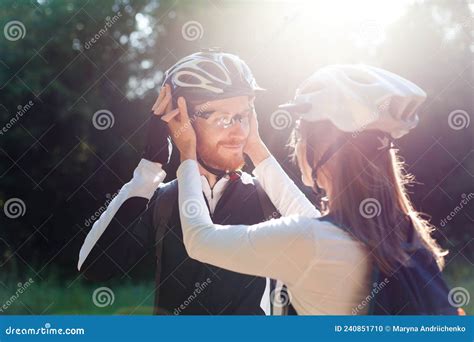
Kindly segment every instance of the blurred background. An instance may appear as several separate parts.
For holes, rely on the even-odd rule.
[[[427,92],[429,98],[423,108],[419,127],[398,142],[398,147],[417,183],[409,188],[417,209],[427,214],[438,228],[435,237],[449,252],[445,274],[451,287],[457,288],[456,302],[472,315],[474,288],[474,121],[474,82],[473,65],[474,3],[468,0],[434,1],[213,1],[45,0],[1,0],[0,5],[0,258],[0,314],[109,314],[113,313],[152,314],[154,269],[152,263],[139,268],[132,275],[98,284],[83,280],[76,268],[79,249],[88,231],[119,188],[130,179],[141,154],[144,141],[144,124],[157,95],[165,70],[185,55],[214,46],[239,55],[249,64],[260,85],[268,90],[256,102],[262,136],[271,150],[298,183],[300,177],[289,160],[286,146],[293,124],[292,120],[277,110],[277,105],[291,99],[297,84],[319,67],[334,63],[367,63],[393,71],[415,82]],[[174,154],[167,179],[173,179],[178,160]],[[106,301],[97,298],[97,293],[105,288]]]

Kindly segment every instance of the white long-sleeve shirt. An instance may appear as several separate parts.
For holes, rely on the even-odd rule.
[[[365,247],[359,242],[354,240],[343,230],[329,222],[316,220],[319,214],[284,172],[273,157],[269,157],[257,166],[254,173],[278,210],[284,217],[253,225],[222,225],[214,224],[209,216],[200,185],[198,163],[193,160],[185,160],[178,169],[180,215],[185,245],[189,256],[200,261],[233,271],[248,274],[279,279],[287,285],[292,303],[298,314],[305,315],[331,314],[338,315],[352,314],[370,292],[370,284],[371,264]],[[356,310],[360,314],[366,313],[368,307],[360,307]]]

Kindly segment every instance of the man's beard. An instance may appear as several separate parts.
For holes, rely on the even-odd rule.
[[[245,164],[243,153],[240,153],[237,157],[233,154],[226,158],[222,157],[221,155],[216,152],[216,148],[212,148],[198,143],[197,150],[198,155],[206,165],[219,170],[228,171],[236,171],[241,169]],[[233,143],[233,141],[226,141],[226,143]]]

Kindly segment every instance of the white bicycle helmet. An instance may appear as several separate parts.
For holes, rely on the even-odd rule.
[[[192,54],[181,59],[166,72],[164,83],[168,83],[171,87],[172,92],[175,98],[184,95],[188,100],[195,101],[207,101],[245,95],[252,96],[258,91],[263,89],[258,86],[254,77],[250,69],[244,61],[237,56],[229,53],[221,52],[218,48],[214,48],[201,52]]]
[[[378,130],[388,133],[395,139],[400,138],[416,126],[419,120],[418,113],[419,106],[426,100],[426,93],[415,84],[391,72],[368,65],[329,65],[317,71],[301,84],[292,103],[282,105],[279,107],[299,115],[302,120],[313,121],[329,120],[339,129],[346,132],[354,132],[366,130]]]

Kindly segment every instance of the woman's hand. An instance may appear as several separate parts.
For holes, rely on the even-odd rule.
[[[167,122],[170,130],[172,139],[179,150],[180,151],[181,161],[188,159],[196,160],[196,135],[187,111],[187,105],[184,97],[179,97],[177,102],[178,104],[176,111],[172,111],[165,115],[164,115],[162,119]]]
[[[255,167],[262,161],[267,158],[271,155],[266,146],[263,142],[259,134],[258,129],[258,123],[255,111],[254,111],[249,115],[250,125],[250,130],[248,139],[246,144],[244,148],[244,153],[248,155],[252,161]]]

